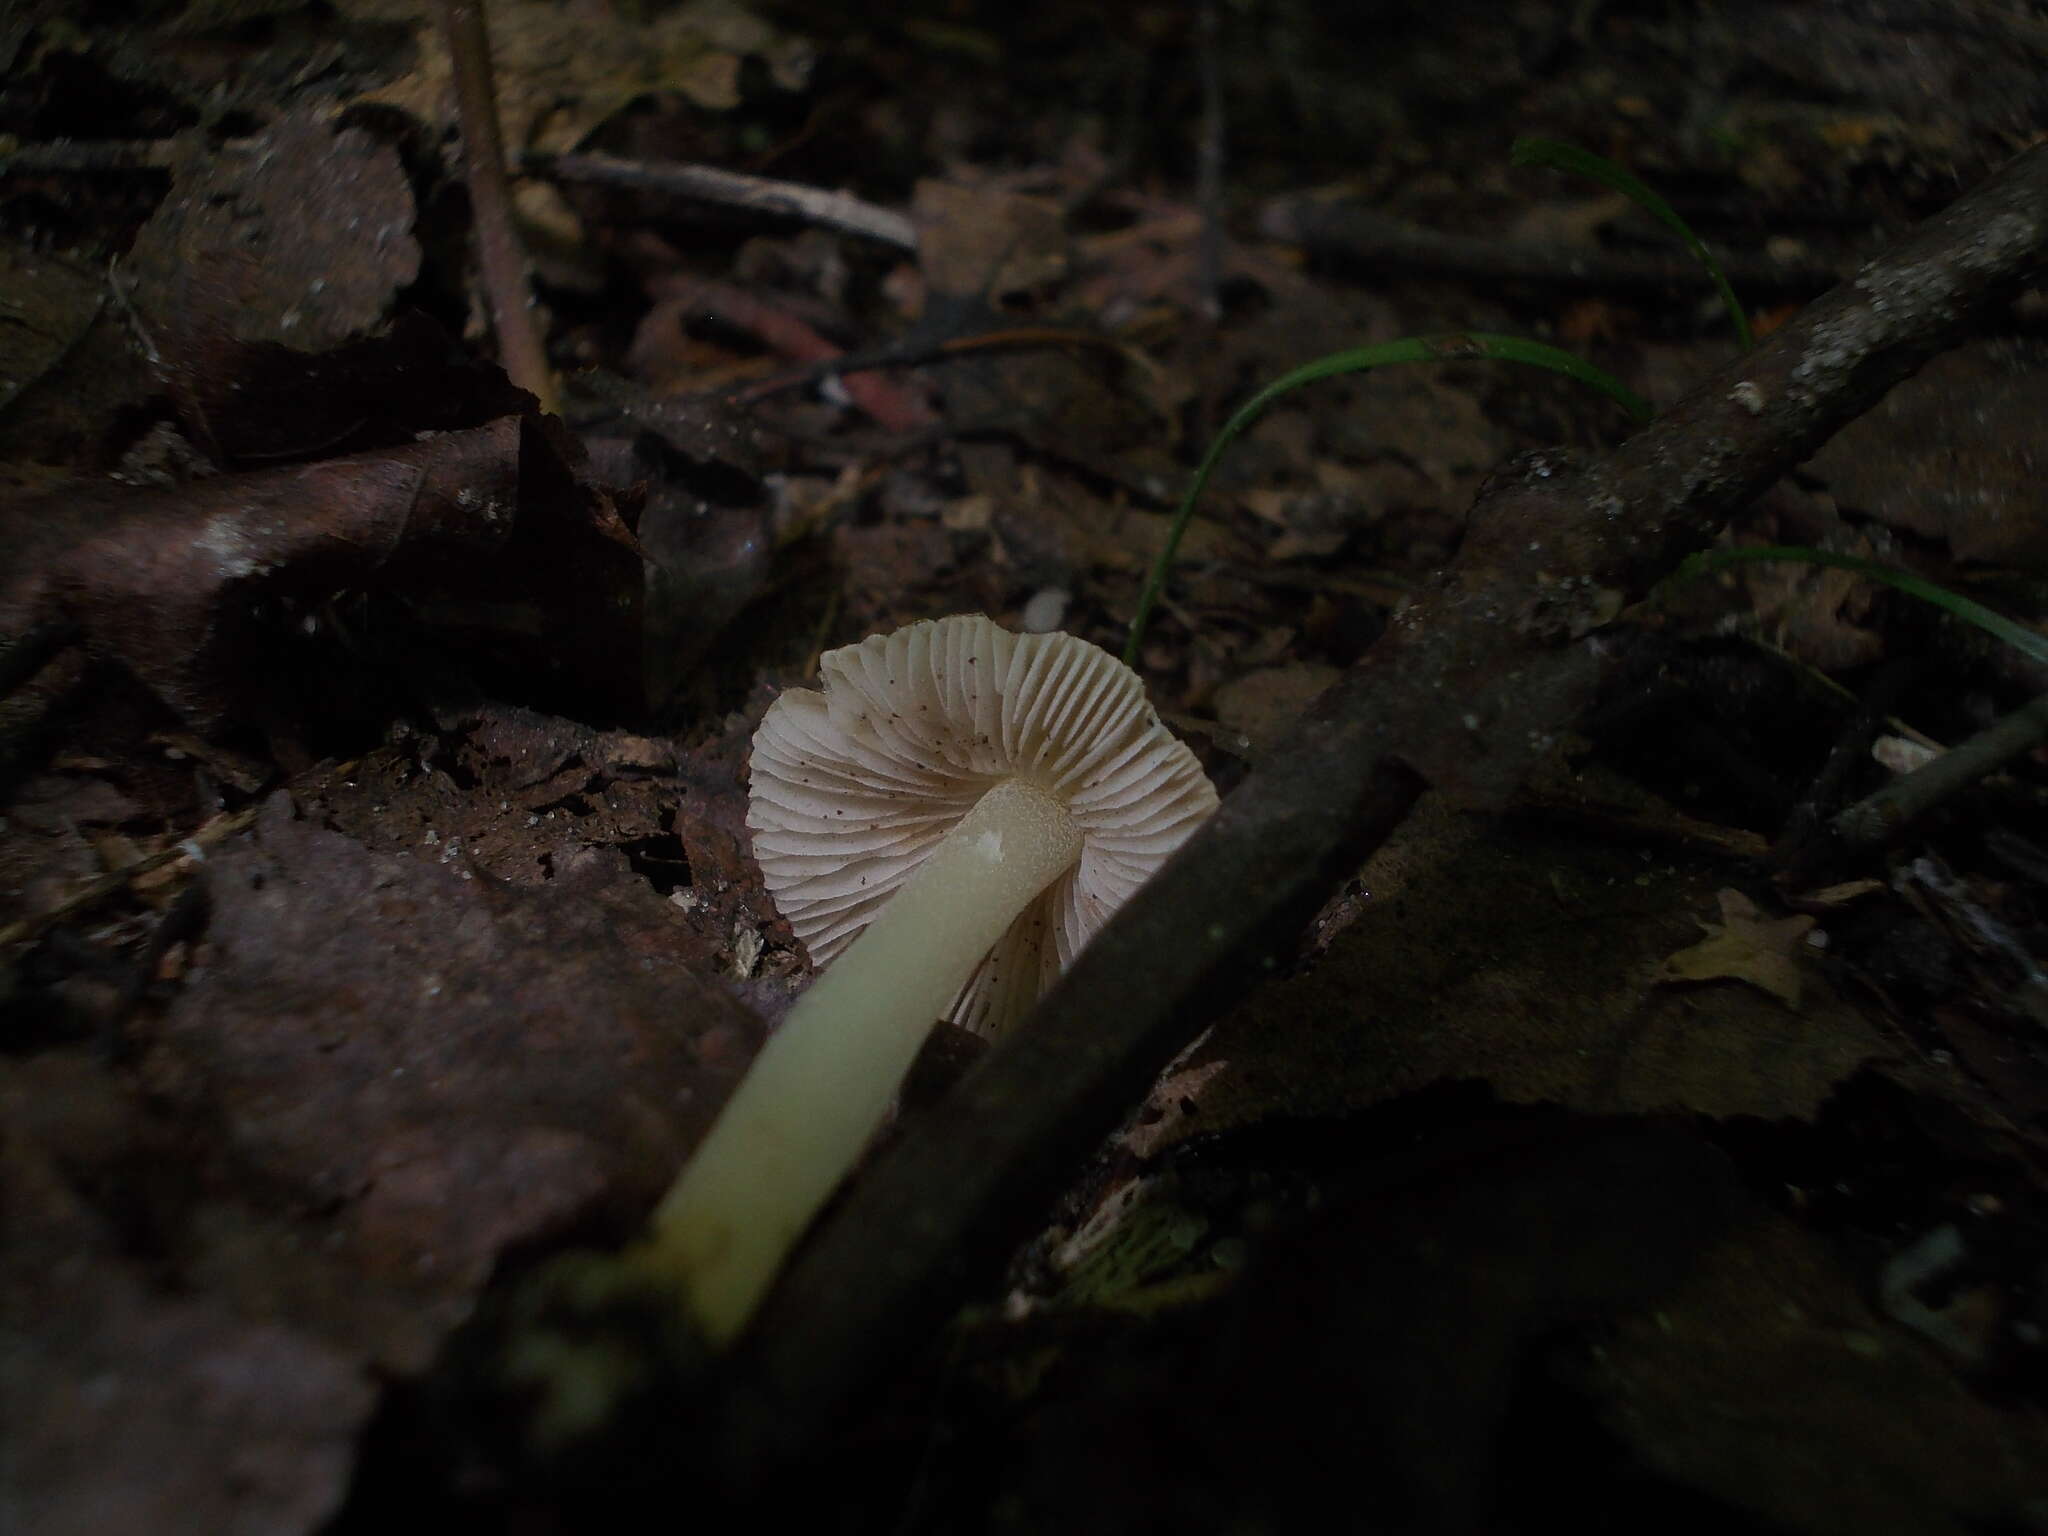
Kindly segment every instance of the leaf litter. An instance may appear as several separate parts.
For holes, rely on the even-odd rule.
[[[830,644],[939,611],[1043,616],[1113,646],[1200,438],[1248,388],[1332,346],[1433,329],[1550,327],[1672,399],[1726,347],[1686,306],[1529,269],[1497,282],[1388,270],[1362,294],[1341,247],[1302,249],[1240,217],[1208,254],[1173,115],[1131,118],[1128,60],[1187,61],[1172,17],[1096,20],[1097,49],[976,23],[808,37],[737,7],[492,6],[504,122],[514,149],[701,161],[907,209],[919,250],[569,180],[526,180],[519,206],[548,231],[541,302],[570,405],[550,422],[490,364],[469,285],[446,67],[424,7],[380,1],[79,32],[40,11],[1,40],[23,73],[4,89],[0,631],[27,670],[0,704],[0,921],[16,939],[0,978],[1,1394],[0,1522],[24,1529],[348,1530],[421,1493],[488,1524],[518,1500],[412,1411],[503,1274],[632,1232],[807,969],[746,854],[744,757],[752,722]],[[1863,712],[1952,744],[2024,696],[2026,674],[1841,573],[1752,573],[1617,627],[1643,659],[1501,818],[1434,803],[1349,878],[1087,1164],[950,1337],[881,1384],[865,1434],[814,1451],[856,1529],[1278,1523],[1322,1507],[1326,1458],[1365,1456],[1349,1496],[1390,1525],[1449,1530],[1626,1495],[1646,1520],[1707,1508],[1722,1527],[1947,1529],[2010,1519],[2039,1499],[2042,1064],[2034,993],[2044,877],[2036,763],[2024,760],[1922,834],[1942,856],[1773,886],[1759,860],[1819,782],[1840,800],[1888,773],[1852,744]],[[1763,37],[1586,15],[1513,54],[1464,57],[1420,19],[1356,69],[1311,16],[1230,57],[1246,144],[1246,190],[1351,182],[1411,227],[1511,231],[1626,267],[1641,236],[1618,210],[1505,187],[1500,150],[1527,121],[1630,147],[1645,178],[1719,190],[1687,208],[1744,249],[1729,270],[1853,268],[1872,222],[1902,229],[2017,144],[2029,87],[1967,36],[1915,37],[1982,73],[1982,92],[1928,95],[1849,21],[1800,54],[1834,94],[1748,92],[1697,141],[1612,91],[1616,70],[1696,93],[1698,48],[1747,59]],[[1530,442],[1598,454],[1617,429],[1559,396],[1467,364],[1343,384],[1286,403],[1227,460],[1144,657],[1160,702],[1230,787],[1432,586],[1488,473]],[[2026,591],[2025,343],[2004,337],[1944,357],[1765,500],[1748,535],[1862,549]],[[83,85],[111,103],[88,181],[59,102]],[[939,1042],[908,1099],[905,1141],[962,1068]],[[212,69],[213,89],[149,76],[151,49]],[[581,1526],[589,1490],[539,1499],[540,1528]],[[1889,663],[1932,655],[1935,681],[1876,687]],[[1530,96],[1488,98],[1540,57]]]

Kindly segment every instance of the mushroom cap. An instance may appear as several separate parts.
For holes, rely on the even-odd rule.
[[[948,1016],[957,1025],[990,1035],[1020,1019],[1108,917],[1215,809],[1218,796],[1191,751],[1162,726],[1137,675],[1105,650],[1065,633],[1014,635],[978,614],[918,622],[822,656],[823,691],[789,689],[771,705],[753,739],[748,826],[769,893],[820,969],[852,941],[954,826],[996,783],[1020,778],[1060,799],[1083,837],[1081,858],[1023,911],[965,984]]]

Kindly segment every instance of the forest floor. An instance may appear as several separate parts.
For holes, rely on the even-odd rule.
[[[2048,25],[2030,5],[1203,4],[881,7],[488,0],[497,104],[544,357],[501,370],[446,45],[427,0],[154,0],[97,25],[58,0],[19,0],[0,21],[0,1513],[15,1532],[347,1532],[420,1519],[539,1533],[640,1518],[901,1532],[1640,1529],[1859,1532],[2048,1531],[2048,726],[2027,711],[2048,681],[2048,310],[2037,244],[1955,304],[1894,288],[1915,359],[1750,452],[1742,413],[1775,430],[1713,284],[1668,228],[1603,183],[1510,163],[1525,133],[1605,155],[1662,194],[1719,258],[1757,327],[1757,380],[1826,302],[1885,309],[1875,271],[1975,282],[1984,247],[1887,257],[2048,133]],[[1670,439],[1568,377],[1467,355],[1328,377],[1277,400],[1219,462],[1136,653],[1152,701],[1225,795],[1218,859],[1366,793],[1323,763],[1380,688],[1416,789],[1367,836],[1362,812],[1242,896],[1169,871],[1114,962],[1161,981],[1126,1090],[1062,1117],[1035,1100],[956,1254],[888,1251],[787,1289],[769,1343],[707,1371],[652,1365],[653,1393],[561,1433],[561,1383],[518,1354],[526,1283],[563,1255],[629,1239],[810,971],[751,859],[745,823],[748,739],[778,691],[815,682],[821,652],[920,619],[968,611],[1121,649],[1189,476],[1216,432],[1257,388],[1340,347],[1507,332],[1579,354],[1651,402]],[[1540,570],[1574,622],[1512,642],[1598,673],[1581,698],[1407,697],[1399,658],[1482,654],[1451,600],[1504,545],[1483,509],[1634,463],[1646,542],[1612,567]],[[959,1173],[944,1106],[1004,1051],[942,1030],[886,1149],[912,1188]],[[1792,545],[1905,571],[2015,620],[2013,642],[1852,567],[1750,562],[1678,582],[1675,556],[1710,545]],[[1900,814],[1883,795],[1995,728],[2005,747]],[[888,1242],[854,1186],[813,1258]],[[1704,443],[1749,478],[1696,468],[1664,443]],[[1205,950],[1210,907],[1235,901],[1245,928]]]

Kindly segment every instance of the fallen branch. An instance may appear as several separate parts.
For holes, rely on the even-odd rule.
[[[1895,779],[1866,798],[1842,810],[1832,820],[1820,845],[1806,852],[1795,867],[1805,870],[1847,853],[1882,846],[1910,822],[2048,741],[2048,696],[2042,696],[1969,739]]]
[[[1573,291],[1663,298],[1705,291],[1700,267],[1689,259],[1625,256],[1585,247],[1453,234],[1431,229],[1352,204],[1296,197],[1272,200],[1260,212],[1260,230],[1265,236],[1299,245],[1311,253],[1380,272],[1445,278],[1527,283]],[[1795,265],[1731,255],[1722,262],[1731,284],[1748,294],[1805,297],[1822,292],[1836,281],[1836,274],[1817,264]]]
[[[1397,825],[1426,785],[1475,805],[1498,805],[1598,691],[1614,652],[1596,631],[1602,590],[1637,596],[1685,555],[1706,545],[1728,517],[1969,328],[2048,252],[2048,146],[2032,150],[1868,265],[1600,463],[1582,468],[1555,454],[1526,455],[1488,482],[1454,566],[1317,705],[1158,878],[1130,901],[1030,1019],[879,1159],[802,1251],[755,1327],[718,1416],[723,1444],[704,1447],[702,1466],[725,1465],[742,1481],[791,1456],[836,1421],[863,1385],[941,1321],[972,1277],[1041,1219],[1058,1188],[1170,1060],[1347,873]]]
[[[560,181],[579,182],[670,194],[787,218],[864,237],[914,254],[919,246],[915,225],[908,216],[865,202],[849,194],[687,163],[633,160],[598,154],[526,155],[522,162],[525,169]]]

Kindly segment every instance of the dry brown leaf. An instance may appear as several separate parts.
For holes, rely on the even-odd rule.
[[[1241,754],[1254,760],[1296,721],[1309,704],[1341,675],[1342,669],[1324,664],[1298,663],[1293,665],[1258,669],[1237,678],[1218,689],[1212,700],[1220,724],[1242,739]]]
[[[1068,264],[1067,239],[1060,207],[1052,199],[1024,195],[996,183],[971,184],[927,179],[916,184],[912,211],[919,230],[920,264],[929,287],[940,294],[997,296],[1036,287],[1064,276]]]
[[[106,287],[99,273],[67,257],[10,241],[0,247],[0,289],[9,293],[6,327],[0,330],[0,409],[61,361],[82,338],[100,312]]]
[[[559,152],[573,148],[595,127],[638,96],[672,90],[707,110],[726,111],[738,106],[741,63],[750,56],[764,59],[771,79],[785,89],[799,88],[809,73],[811,45],[785,35],[730,0],[694,0],[640,23],[624,7],[565,5],[543,0],[491,0],[488,16],[502,130],[510,148]],[[452,77],[447,51],[432,29],[425,0],[346,0],[341,9],[357,18],[410,22],[419,29],[418,64],[411,73],[361,99],[399,108],[439,128],[454,122]]]
[[[1171,531],[1168,517],[1091,504],[1080,507],[1070,507],[1064,499],[1054,497],[1046,502],[1048,521],[1056,525],[1075,564],[1116,571],[1141,571],[1149,567]],[[1176,556],[1180,567],[1190,567],[1232,557],[1234,542],[1228,530],[1199,516],[1189,521]]]
[[[1934,359],[1920,375],[1904,382],[1820,451],[1812,463],[1839,501],[1887,525],[1922,537],[1946,540],[1958,561],[2030,566],[2048,554],[2048,492],[2044,492],[2040,405],[2048,368],[2048,351],[2037,342],[2002,340],[1975,343]]]
[[[281,794],[266,802],[253,839],[221,849],[209,863],[211,959],[165,1017],[145,1051],[147,1073],[173,1114],[228,1138],[243,1174],[300,1216],[300,1249],[347,1273],[347,1285],[312,1288],[292,1304],[293,1321],[402,1373],[424,1368],[447,1331],[464,1318],[501,1252],[602,1208],[636,1215],[657,1197],[760,1043],[759,1020],[683,960],[684,916],[626,870],[623,855],[564,850],[552,881],[521,885],[480,877],[451,839],[382,854],[303,819]],[[243,1295],[276,1281],[249,1254],[216,1254],[216,1278]]]
[[[1826,673],[1870,663],[1883,653],[1883,642],[1877,633],[1860,624],[1870,611],[1875,588],[1869,580],[1852,571],[1786,562],[1752,564],[1742,573],[1764,631],[1792,655]],[[1876,554],[1863,539],[1854,553],[1867,557]]]
[[[379,410],[368,401],[396,394],[389,367],[367,391],[348,387],[375,348],[364,341],[386,321],[396,295],[419,276],[413,195],[396,152],[359,128],[339,128],[311,113],[294,113],[277,119],[236,154],[204,155],[192,148],[176,166],[173,190],[143,227],[120,270],[121,286],[149,348],[151,365],[171,388],[192,439],[218,457],[267,461],[359,447]],[[441,423],[414,418],[405,424],[404,436]],[[437,332],[427,360],[448,349]],[[382,441],[402,440],[398,431],[385,431]]]
[[[396,152],[359,128],[335,126],[309,112],[281,116],[237,154],[193,155],[177,167],[174,190],[144,226],[122,270],[158,351],[204,339],[212,346],[272,342],[304,351],[322,351],[366,333],[386,317],[395,292],[417,279],[422,254],[413,233],[415,201]],[[174,372],[189,363],[182,355],[167,360]]]

